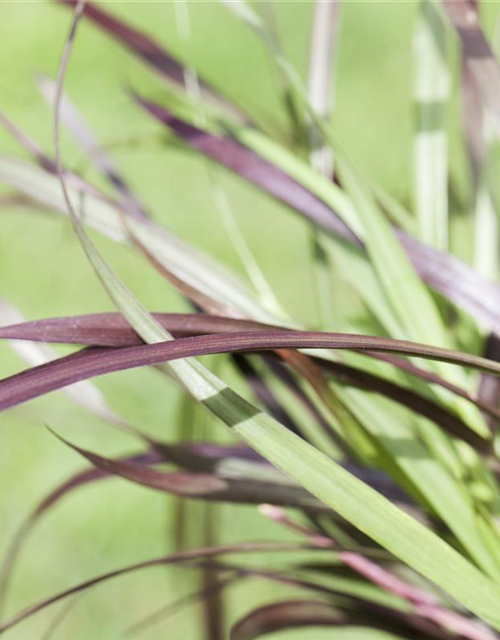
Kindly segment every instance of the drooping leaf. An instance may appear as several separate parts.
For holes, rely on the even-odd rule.
[[[104,313],[78,316],[44,319],[0,327],[0,339],[25,340],[29,341],[111,347],[123,347],[139,345],[142,341],[136,332],[132,330],[123,317],[116,313]],[[152,313],[158,322],[176,338],[198,335],[250,331],[265,331],[278,330],[279,327],[246,320],[201,314],[184,314]],[[435,385],[441,386],[451,392],[477,405],[496,421],[500,421],[500,412],[494,405],[455,385],[433,373],[420,368],[405,360],[387,354],[366,352],[372,357],[382,359],[412,375]],[[316,360],[319,366],[327,370],[330,366],[330,361]],[[362,380],[358,376],[357,383]]]
[[[375,351],[395,353],[436,360],[475,368],[479,370],[500,375],[500,364],[480,357],[449,350],[388,338],[364,336],[349,334],[333,334],[316,332],[284,331],[277,330],[269,332],[249,332],[198,336],[153,344],[114,349],[98,348],[89,349],[10,377],[0,382],[0,411],[81,380],[121,370],[158,364],[188,357],[220,353],[249,352],[282,349],[345,349],[357,351]]]
[[[342,610],[320,600],[291,600],[264,605],[252,611],[237,622],[232,628],[230,640],[251,640],[266,635],[285,630],[304,627],[338,627],[342,629],[351,626],[383,630],[388,632],[374,635],[375,638],[386,640],[398,638],[421,638],[425,636],[404,630],[396,622],[397,614],[394,614],[392,622],[389,618],[377,618],[373,611],[366,615],[359,611],[351,612]]]
[[[321,511],[328,510],[300,487],[291,485],[285,478],[280,482],[275,483],[249,477],[232,478],[228,476],[203,473],[173,472],[163,472],[128,459],[115,460],[101,456],[71,444],[66,440],[59,438],[66,444],[100,470],[149,488],[179,496],[240,503],[259,504],[265,501],[288,506]]]
[[[309,547],[293,543],[269,542],[252,542],[208,548],[188,550],[138,563],[100,575],[57,594],[25,609],[0,625],[0,635],[18,624],[46,608],[75,594],[83,592],[88,589],[112,579],[140,570],[159,566],[172,565],[178,565],[191,562],[195,560],[240,553],[274,553],[282,551],[303,551]]]

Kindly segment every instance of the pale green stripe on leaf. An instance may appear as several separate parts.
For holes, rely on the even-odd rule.
[[[446,49],[447,45],[445,24],[437,3],[432,0],[421,0],[414,35],[414,111],[415,125],[414,148],[414,188],[415,211],[419,224],[421,237],[424,242],[444,251],[448,244],[448,164],[447,149],[448,145],[446,124],[450,82]]]

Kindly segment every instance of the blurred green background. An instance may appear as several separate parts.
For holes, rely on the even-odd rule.
[[[66,88],[137,193],[158,220],[186,240],[242,273],[241,264],[221,221],[212,196],[205,161],[182,149],[134,106],[125,91],[129,84],[161,102],[165,94],[164,85],[144,66],[90,24],[81,23],[67,77]],[[411,155],[411,36],[416,2],[344,2],[338,59],[334,121],[337,134],[355,161],[371,177],[403,202],[408,202]],[[167,553],[173,549],[173,500],[115,479],[81,489],[58,506],[37,527],[25,547],[9,592],[8,613],[106,570]],[[85,463],[44,429],[46,424],[77,443],[106,454],[132,452],[136,445],[57,393],[0,416],[0,552],[4,551],[14,531],[41,497]],[[278,128],[285,127],[272,66],[260,42],[217,1],[188,2],[193,37],[186,44],[178,36],[174,2],[103,2],[103,7],[147,31],[227,95]],[[0,219],[0,294],[30,319],[108,310],[112,307],[84,257],[67,220],[29,211],[3,209]],[[35,88],[34,75],[38,70],[55,77],[70,21],[70,12],[49,2],[20,2],[0,2],[1,109],[48,151],[52,149],[52,115]],[[224,176],[224,182],[245,237],[282,303],[298,319],[309,324],[314,313],[306,225],[300,219],[231,176]],[[118,638],[125,627],[193,586],[193,572],[160,567],[99,586],[79,599],[53,636],[70,640]],[[110,403],[134,424],[164,439],[179,437],[180,396],[174,385],[156,372],[143,370],[116,374],[97,381]],[[150,309],[179,312],[187,308],[179,295],[132,252],[99,239],[99,246],[124,280]],[[286,52],[302,74],[306,73],[312,13],[311,2],[279,1],[275,3],[279,29]],[[217,507],[223,539],[231,542],[248,539],[285,539],[291,536],[265,520],[251,508]],[[199,610],[193,607],[144,633],[141,637],[175,640],[201,638]],[[230,619],[245,612],[249,606],[284,593],[291,597],[300,595],[263,581],[234,589],[228,600]],[[58,609],[52,608],[6,634],[6,639],[40,639]],[[78,149],[64,136],[64,158],[67,164],[96,179]],[[5,376],[24,368],[22,362],[3,344],[0,345],[0,375]],[[285,634],[280,637],[362,638],[360,631],[345,635],[307,632]],[[3,152],[21,153],[9,136],[0,130],[0,147]],[[214,438],[224,437],[223,427],[209,422],[202,427]]]

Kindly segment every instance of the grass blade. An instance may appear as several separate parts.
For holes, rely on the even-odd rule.
[[[287,173],[293,163],[285,151],[274,146],[259,144],[259,152],[248,153],[244,146],[230,137],[220,137],[195,127],[174,116],[161,106],[139,98],[139,103],[160,121],[171,129],[191,146],[289,206],[326,230],[360,247],[360,238],[352,229],[356,224],[352,217],[352,203],[335,195],[335,201],[341,208],[336,215],[330,205],[299,183]],[[396,230],[397,236],[420,278],[430,286],[452,302],[500,333],[500,289],[497,284],[481,276],[467,265],[448,253],[437,251],[400,230]],[[260,155],[265,148],[272,149],[273,156],[287,165],[287,171],[283,171],[277,165]],[[305,166],[300,164],[300,173],[306,174]],[[295,160],[296,171],[300,163]],[[244,139],[250,141],[248,134]],[[324,191],[326,186],[322,183]]]
[[[212,558],[231,554],[264,552],[273,553],[284,551],[303,551],[307,546],[291,543],[269,542],[253,542],[200,549],[188,550],[121,568],[101,575],[75,586],[27,608],[0,626],[0,634],[1,634],[46,608],[73,595],[84,591],[109,580],[140,570],[159,566],[172,565],[180,565],[200,559]]]
[[[163,78],[184,89],[185,66],[149,36],[135,29],[94,4],[88,2],[85,8],[85,17],[141,59]],[[241,110],[225,98],[206,81],[200,80],[201,89],[205,97],[234,117],[242,121],[249,121]],[[77,6],[79,0],[54,0],[60,4],[73,8]]]
[[[444,251],[448,244],[448,177],[446,117],[450,83],[447,60],[446,33],[444,23],[437,4],[432,0],[421,0],[414,39],[415,84],[414,88],[415,114],[414,187],[415,211],[420,224],[420,236],[425,243]]]
[[[111,347],[126,347],[139,345],[144,342],[119,313],[101,313],[87,315],[47,319],[0,327],[0,339],[24,340],[42,342]],[[279,327],[246,320],[198,314],[183,314],[153,313],[154,318],[169,332],[176,338],[208,334],[220,334],[247,331],[273,331],[281,329]],[[383,360],[413,376],[426,381],[430,384],[439,386],[475,404],[496,422],[500,421],[500,412],[494,405],[432,373],[418,367],[405,360],[385,354],[367,351],[367,355]],[[326,371],[335,371],[347,375],[347,369],[338,363],[316,357],[316,363]],[[285,374],[284,370],[277,371],[274,367],[275,361],[269,361],[277,375]],[[359,375],[356,379],[356,384],[361,384],[362,380]],[[287,379],[287,384],[294,380]]]
[[[474,3],[464,0],[443,0],[444,8],[449,19],[460,39],[465,62],[475,80],[476,86],[484,106],[490,115],[498,135],[500,131],[500,66],[479,23],[479,19]]]
[[[376,623],[372,617],[366,618],[358,611],[351,613],[340,610],[327,603],[317,600],[292,600],[265,605],[252,611],[237,622],[231,630],[230,640],[253,640],[267,634],[290,629],[305,627],[338,627],[343,628],[353,625],[374,627],[378,629],[393,630],[398,625],[388,621]],[[381,634],[378,638],[387,640],[396,638],[391,634]],[[402,636],[398,634],[398,638],[405,638],[418,637],[411,634]]]
[[[81,380],[126,369],[159,364],[195,356],[223,353],[259,352],[280,349],[332,349],[397,353],[473,367],[496,375],[500,375],[500,365],[490,360],[458,352],[393,339],[346,334],[273,330],[269,332],[250,332],[223,334],[211,334],[140,346],[111,349],[98,348],[88,349],[10,377],[0,381],[0,411]],[[388,393],[398,394],[396,388]],[[344,367],[343,372],[350,371]],[[384,384],[378,381],[380,387]]]

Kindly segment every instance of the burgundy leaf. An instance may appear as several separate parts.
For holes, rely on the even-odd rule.
[[[11,575],[17,558],[27,537],[40,518],[64,497],[74,490],[84,485],[111,477],[110,472],[95,467],[76,474],[49,493],[24,521],[16,532],[5,554],[0,569],[0,618],[4,604]],[[122,459],[136,464],[149,464],[162,461],[162,457],[155,450],[147,453]]]
[[[192,147],[253,184],[326,230],[363,249],[361,242],[354,233],[328,205],[297,182],[278,167],[228,136],[221,137],[197,128],[173,115],[164,107],[138,97],[137,102],[154,117],[165,125]],[[482,276],[457,258],[428,246],[412,237],[402,230],[396,229],[397,235],[416,271],[423,281],[453,303],[487,324],[496,332],[500,334],[500,287]]]
[[[122,347],[142,344],[140,337],[134,332],[120,313],[105,313],[63,318],[56,318],[23,323],[0,328],[0,339],[9,339]],[[448,413],[445,409],[420,395],[356,368],[344,368],[339,364],[333,364],[317,357],[315,361],[318,366],[339,374],[342,369],[344,380],[367,389],[371,388],[401,403],[444,426],[443,421],[450,424],[444,428],[456,433],[457,417]],[[195,335],[238,332],[244,330],[277,330],[279,328],[251,321],[198,314],[173,314],[157,313],[153,316],[170,332],[176,337],[185,337]],[[463,390],[437,376],[400,359],[380,354],[368,354],[373,356],[386,359],[392,364],[433,384],[438,384],[476,404],[487,413],[494,422],[500,421],[500,412],[494,405]],[[291,375],[272,358],[267,361],[275,374],[282,378],[284,382],[307,408],[326,431],[330,432],[330,427],[308,398],[304,394]]]
[[[365,352],[365,355],[379,359],[388,363],[408,374],[426,381],[432,385],[436,385],[446,389],[452,393],[469,401],[475,404],[498,423],[500,420],[500,410],[493,405],[489,404],[478,396],[450,382],[431,372],[421,368],[408,361],[393,355],[371,352]]]
[[[250,477],[234,478],[205,473],[174,473],[161,471],[126,460],[112,460],[78,447],[57,436],[65,443],[100,470],[126,479],[136,484],[183,497],[253,504],[265,502],[316,511],[331,511],[300,486],[256,480]]]
[[[464,60],[474,80],[478,92],[485,107],[491,115],[497,131],[500,132],[500,65],[480,25],[475,3],[468,0],[443,0],[444,7],[450,21],[457,33],[461,41]]]
[[[84,16],[109,35],[140,58],[162,77],[184,88],[185,80],[185,68],[176,58],[151,37],[137,30],[111,14],[91,3],[87,3],[84,12]],[[249,121],[240,109],[226,99],[207,82],[200,79],[200,85],[205,95],[211,98],[218,106],[222,107],[233,116],[237,117],[241,121]],[[76,6],[78,0],[54,0],[60,4],[72,7]]]
[[[290,600],[265,605],[254,610],[238,621],[231,630],[230,640],[253,640],[264,635],[289,629],[308,627],[347,627],[351,626],[376,628],[391,632],[396,632],[400,637],[409,638],[415,638],[444,637],[433,635],[425,635],[409,631],[397,623],[399,612],[391,611],[392,617],[376,616],[373,607],[369,615],[364,614],[358,610],[341,610],[337,607],[319,600]]]
[[[393,400],[436,423],[451,435],[465,440],[473,447],[486,452],[490,450],[490,443],[469,429],[461,419],[444,407],[420,394],[393,382],[360,369],[343,364],[317,358],[315,361],[326,371],[332,374],[339,382],[377,393]],[[491,376],[491,379],[497,382],[498,378]]]
[[[360,246],[360,241],[351,229],[322,201],[278,167],[230,137],[219,137],[197,128],[178,118],[161,106],[136,96],[137,102],[154,117],[167,126],[177,135],[195,149],[232,171],[271,195],[278,200],[299,211],[307,211],[307,217],[353,243]]]
[[[9,339],[109,347],[124,347],[142,344],[142,340],[120,313],[113,312],[47,319],[17,324],[0,328],[0,339]],[[181,314],[153,313],[153,315],[167,331],[176,337],[185,337],[195,335],[262,330],[272,330],[276,327],[248,320],[201,314]]]
[[[77,353],[15,375],[0,381],[0,411],[78,381],[116,371],[158,364],[182,358],[222,353],[253,352],[281,349],[344,349],[358,351],[375,351],[395,353],[447,362],[471,367],[498,375],[500,374],[500,365],[489,360],[468,354],[411,342],[371,336],[300,331],[248,332],[190,337],[161,343],[114,349],[98,348],[86,349]]]
[[[258,553],[267,552],[272,553],[284,551],[303,551],[311,547],[294,543],[270,542],[252,542],[188,550],[142,562],[103,574],[86,581],[26,608],[0,626],[0,635],[12,628],[21,622],[50,606],[67,598],[109,580],[129,573],[148,568],[169,565],[188,563],[198,559],[222,556],[231,554],[248,553]]]

